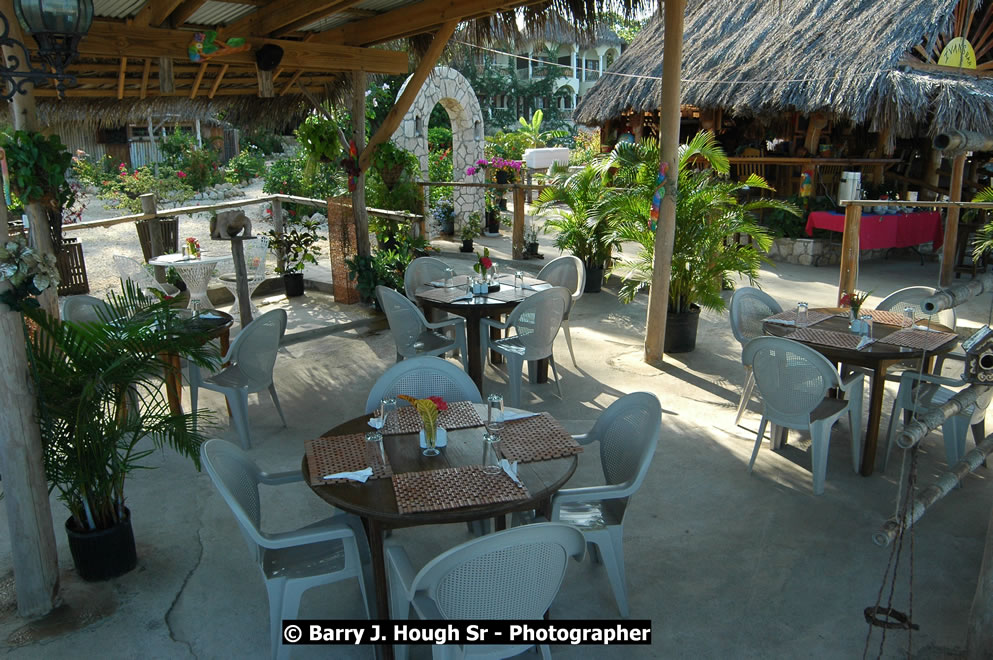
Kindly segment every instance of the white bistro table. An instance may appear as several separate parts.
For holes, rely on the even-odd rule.
[[[211,307],[207,294],[208,285],[218,264],[232,259],[231,255],[221,256],[202,256],[198,258],[185,257],[181,254],[165,254],[152,259],[148,263],[153,266],[170,267],[174,268],[186,284],[190,293],[190,301],[188,307],[192,307],[194,301],[198,301],[202,310]]]

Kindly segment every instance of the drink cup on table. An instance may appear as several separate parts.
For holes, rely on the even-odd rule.
[[[383,437],[381,433],[377,431],[370,431],[365,434],[366,445],[367,449],[367,456],[369,457],[373,467],[378,466],[385,466],[385,453],[383,443]]]
[[[808,326],[808,303],[802,301],[797,303],[795,326],[798,328],[803,328]]]
[[[502,395],[493,393],[487,397],[487,415],[486,428],[489,433],[496,434],[503,429],[505,420],[504,403]]]
[[[488,433],[484,433],[483,440],[483,457],[482,464],[484,473],[494,475],[499,474],[502,470],[500,465],[499,446],[500,439],[498,435]]]

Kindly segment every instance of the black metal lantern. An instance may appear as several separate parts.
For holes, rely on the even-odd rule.
[[[9,37],[9,24],[6,16],[0,13],[2,28],[0,35],[0,45],[12,49],[20,49],[21,55],[9,54],[0,61],[0,79],[8,84],[1,97],[9,100],[17,93],[25,93],[24,85],[29,82],[35,83],[54,78],[59,95],[63,95],[66,82],[74,83],[76,78],[65,73],[65,69],[78,58],[78,44],[90,28],[93,18],[93,0],[14,0],[14,12],[23,29],[34,37],[39,46],[38,54],[49,70],[30,68],[30,55],[23,44]],[[22,57],[26,70],[18,71]]]

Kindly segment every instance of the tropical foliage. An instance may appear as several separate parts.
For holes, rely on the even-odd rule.
[[[695,305],[717,311],[725,309],[725,302],[721,295],[722,286],[729,284],[729,274],[745,275],[751,282],[756,279],[772,239],[769,233],[755,221],[759,209],[779,209],[799,215],[799,210],[791,204],[769,198],[742,201],[743,191],[750,189],[771,190],[769,183],[754,174],[743,183],[728,179],[729,162],[712,132],[701,132],[679,148],[678,160],[679,175],[676,205],[676,219],[668,307],[670,312],[687,312]],[[604,203],[602,212],[617,224],[620,239],[637,243],[641,249],[632,261],[616,264],[612,272],[623,278],[619,296],[624,301],[630,301],[638,290],[651,282],[654,265],[655,227],[650,215],[652,198],[656,185],[659,160],[658,142],[647,140],[641,143],[620,143],[598,166],[603,173],[616,167],[615,188]],[[752,245],[740,245],[732,241],[736,234],[752,236]]]
[[[993,253],[993,221],[983,226],[976,234],[973,245],[973,259],[978,260]],[[976,202],[993,202],[993,187],[987,187],[979,192],[971,201]],[[963,216],[963,219],[969,219],[975,215],[975,211],[971,210]]]
[[[166,445],[199,465],[199,447],[204,437],[195,427],[195,413],[179,414],[171,412],[162,384],[163,371],[174,368],[160,356],[174,354],[208,369],[217,367],[219,355],[206,344],[205,329],[192,320],[180,318],[181,311],[143,294],[128,281],[122,294],[111,293],[102,323],[65,323],[35,307],[24,312],[39,328],[30,336],[29,351],[38,397],[46,475],[52,489],[69,510],[76,531],[107,529],[126,517],[124,488],[127,478],[138,470],[152,467],[142,461]]]

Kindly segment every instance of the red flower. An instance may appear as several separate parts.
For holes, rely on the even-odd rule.
[[[186,178],[187,176],[187,174],[183,171],[179,170],[181,171],[177,171],[176,175],[180,178]]]
[[[433,402],[439,411],[444,411],[448,409],[447,404],[443,398],[438,396],[431,396],[427,398]]]
[[[491,268],[493,264],[492,260],[490,258],[483,256],[485,257],[480,258],[479,262],[482,267],[487,270]]]
[[[851,293],[845,293],[841,298],[839,303],[842,307],[850,305],[851,300]]]

